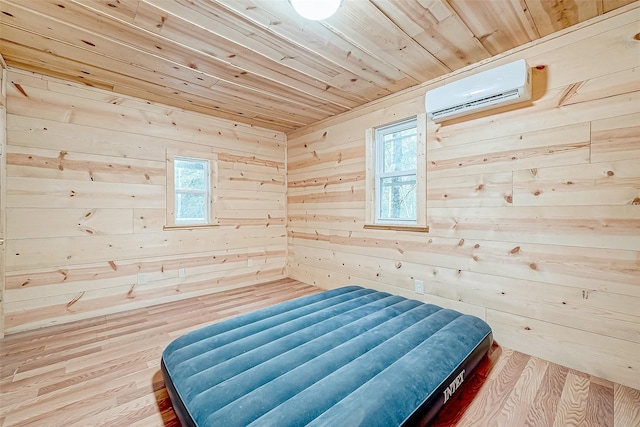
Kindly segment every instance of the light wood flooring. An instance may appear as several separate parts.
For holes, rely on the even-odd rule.
[[[317,288],[288,279],[113,315],[11,335],[0,341],[0,426],[178,426],[159,369],[160,353],[170,341],[189,331],[217,321],[296,297],[317,292]],[[439,415],[433,426],[605,426],[640,427],[640,391],[606,381],[495,345],[473,376],[468,377],[460,390]]]

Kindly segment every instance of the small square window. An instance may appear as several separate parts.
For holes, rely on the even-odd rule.
[[[175,222],[176,225],[190,224],[209,224],[209,202],[208,204],[210,189],[209,180],[209,160],[178,157],[174,157],[174,180],[175,186],[174,190]]]
[[[217,184],[217,158],[216,154],[196,153],[192,156],[167,152],[167,227],[183,227],[209,225],[213,225],[217,222],[214,212],[215,191]]]

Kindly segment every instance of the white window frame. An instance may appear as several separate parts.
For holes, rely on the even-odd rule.
[[[173,150],[167,149],[167,154],[166,158],[167,166],[166,222],[165,229],[184,228],[193,228],[213,226],[218,226],[218,221],[215,209],[215,203],[217,199],[218,165],[217,167],[217,154],[208,152],[196,152],[180,150]],[[206,180],[208,187],[205,191],[199,190],[186,190],[176,189],[175,176],[175,160],[190,161],[205,164]],[[178,194],[205,194],[207,201],[205,218],[183,219],[177,218],[176,213],[176,203]]]
[[[374,222],[377,224],[394,224],[413,225],[417,224],[417,219],[397,219],[381,218],[381,199],[382,181],[388,178],[413,176],[416,181],[416,191],[417,189],[417,163],[413,169],[409,169],[392,172],[384,172],[383,162],[378,160],[383,160],[385,145],[388,141],[382,142],[382,138],[388,134],[400,132],[408,129],[415,128],[417,133],[417,127],[416,118],[381,127],[375,129],[375,156],[376,160],[375,173],[375,183],[376,189]],[[417,154],[417,136],[416,134],[416,156]]]
[[[176,156],[173,158],[174,168],[174,208],[175,214],[174,223],[177,225],[200,225],[209,224],[210,212],[210,203],[207,202],[210,198],[210,165],[209,160],[190,157]],[[205,185],[203,189],[183,189],[177,187],[175,178],[178,170],[176,166],[177,162],[196,165],[201,165],[204,173],[204,183]],[[179,217],[180,207],[180,196],[190,194],[203,196],[206,202],[201,216],[192,218],[183,218]]]
[[[426,114],[422,113],[414,117],[372,128],[367,129],[366,134],[366,196],[367,202],[365,228],[371,228],[428,232],[426,210],[427,185],[426,178]],[[417,147],[416,148],[416,167],[415,171],[416,181],[416,221],[400,220],[388,220],[379,218],[380,206],[380,193],[381,189],[379,184],[381,179],[390,176],[405,176],[410,171],[382,174],[381,169],[381,162],[376,159],[382,159],[382,144],[376,143],[376,136],[382,132],[397,131],[402,129],[412,122],[415,122]]]

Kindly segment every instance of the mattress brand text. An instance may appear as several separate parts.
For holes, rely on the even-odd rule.
[[[459,374],[449,385],[443,392],[444,398],[443,404],[447,402],[449,399],[461,385],[463,383],[464,379],[465,370],[463,369]]]

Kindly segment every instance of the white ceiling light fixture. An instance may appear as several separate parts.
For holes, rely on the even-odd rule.
[[[290,0],[291,4],[297,13],[303,17],[310,20],[323,20],[328,18],[336,12],[342,3],[342,0]]]

